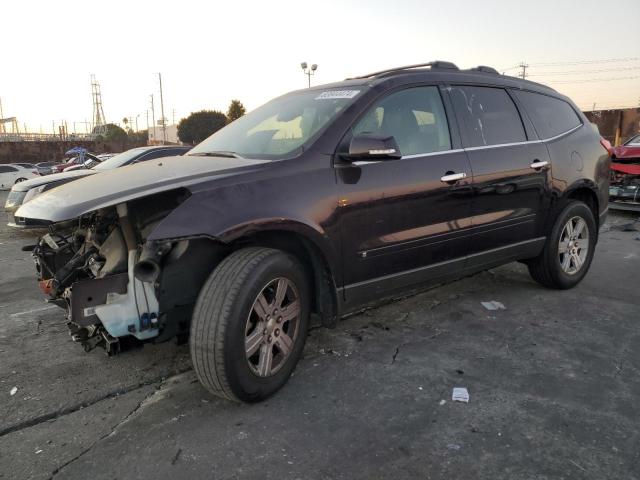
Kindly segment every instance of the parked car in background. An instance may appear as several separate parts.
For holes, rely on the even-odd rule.
[[[115,156],[116,154],[109,153],[107,154],[102,154],[98,155],[93,158],[93,156],[89,157],[83,164],[77,164],[67,167],[62,171],[66,172],[81,169],[90,169],[96,166],[100,163]]]
[[[5,209],[8,214],[8,225],[12,227],[24,228],[29,226],[19,222],[15,223],[13,213],[23,204],[35,198],[39,195],[63,184],[82,178],[86,176],[131,164],[164,157],[182,155],[192,147],[172,146],[152,146],[131,149],[98,163],[93,168],[81,168],[74,171],[66,171],[62,173],[52,174],[45,177],[39,177],[14,185],[5,203]]]
[[[334,325],[339,317],[386,298],[514,261],[525,262],[533,279],[548,288],[567,289],[577,285],[588,272],[608,203],[610,158],[600,136],[571,99],[546,86],[518,78],[503,76],[489,66],[463,70],[448,62],[433,62],[377,72],[337,83],[305,89],[276,98],[216,132],[181,158],[168,158],[111,171],[59,187],[20,207],[15,216],[50,229],[32,246],[39,284],[50,301],[65,308],[72,338],[88,350],[100,345],[113,355],[126,341],[156,342],[189,337],[192,362],[198,379],[213,394],[236,401],[255,402],[267,398],[286,383],[303,351],[311,312],[326,326]]]
[[[619,146],[611,149],[612,162],[611,167],[611,182],[609,191],[610,199],[610,207],[613,209],[640,212],[640,134],[632,137]]]
[[[77,156],[72,157],[65,162],[54,165],[51,169],[53,173],[59,173],[63,172],[66,168],[71,167],[78,165],[83,165],[85,161],[89,160],[93,160],[99,162],[100,160],[94,155],[90,153],[86,152]]]
[[[21,166],[19,167],[27,168],[33,170],[36,168],[35,165],[34,165],[30,163],[12,163],[9,165]]]
[[[56,165],[58,162],[51,161],[49,162],[41,162],[36,164],[35,166],[39,175],[48,175],[52,173],[52,167]]]
[[[93,158],[87,158],[83,164],[77,164],[64,168],[63,172],[67,172],[82,169],[90,169],[100,164],[103,160],[98,157]]]
[[[26,168],[17,164],[0,164],[0,189],[5,190],[12,188],[16,184],[38,177],[37,171],[32,168]]]

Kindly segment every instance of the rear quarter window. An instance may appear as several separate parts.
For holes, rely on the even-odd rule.
[[[514,91],[515,95],[522,104],[527,112],[539,136],[543,139],[547,139],[569,131],[583,123],[570,104],[560,99],[536,93],[523,91]]]
[[[18,170],[14,167],[8,166],[4,166],[0,165],[0,173],[5,173],[14,172]]]

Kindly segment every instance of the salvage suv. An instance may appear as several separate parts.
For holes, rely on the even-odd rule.
[[[49,227],[49,232],[28,248],[33,251],[42,290],[67,312],[72,337],[88,350],[100,344],[113,354],[128,343],[188,339],[196,376],[211,393],[233,400],[255,402],[270,396],[287,381],[301,355],[312,313],[325,326],[333,326],[339,317],[386,298],[514,261],[525,262],[533,278],[547,288],[573,288],[587,274],[608,203],[610,158],[597,132],[570,99],[543,85],[502,75],[487,66],[463,70],[448,62],[434,62],[378,72],[281,96],[221,129],[182,157],[160,159],[91,176],[42,194],[16,211],[20,221]]]

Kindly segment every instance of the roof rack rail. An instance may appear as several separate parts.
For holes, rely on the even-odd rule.
[[[429,67],[433,69],[447,69],[460,70],[454,63],[446,61],[434,61],[430,62],[410,65],[383,70],[375,72],[365,75],[348,78],[351,79],[362,79],[379,76],[379,75],[413,69],[423,67]]]
[[[482,65],[469,69],[472,71],[477,71],[486,73],[497,74],[499,75],[499,72],[495,69],[491,67]]]

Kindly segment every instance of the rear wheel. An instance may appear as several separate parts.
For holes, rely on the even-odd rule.
[[[221,262],[212,273],[200,292],[192,319],[190,339],[190,349],[195,371],[202,384],[213,394],[235,401],[257,402],[273,394],[286,383],[301,355],[307,335],[309,308],[309,288],[304,270],[295,258],[281,251],[267,248],[245,248],[235,252]]]
[[[592,260],[597,236],[596,222],[592,211],[585,203],[575,200],[570,200],[562,207],[547,239],[542,253],[534,259],[528,261],[529,271],[534,280],[549,288],[564,289],[572,288],[582,280],[588,271]]]
[[[21,177],[17,179],[16,178],[15,184],[28,180],[25,178]]]

